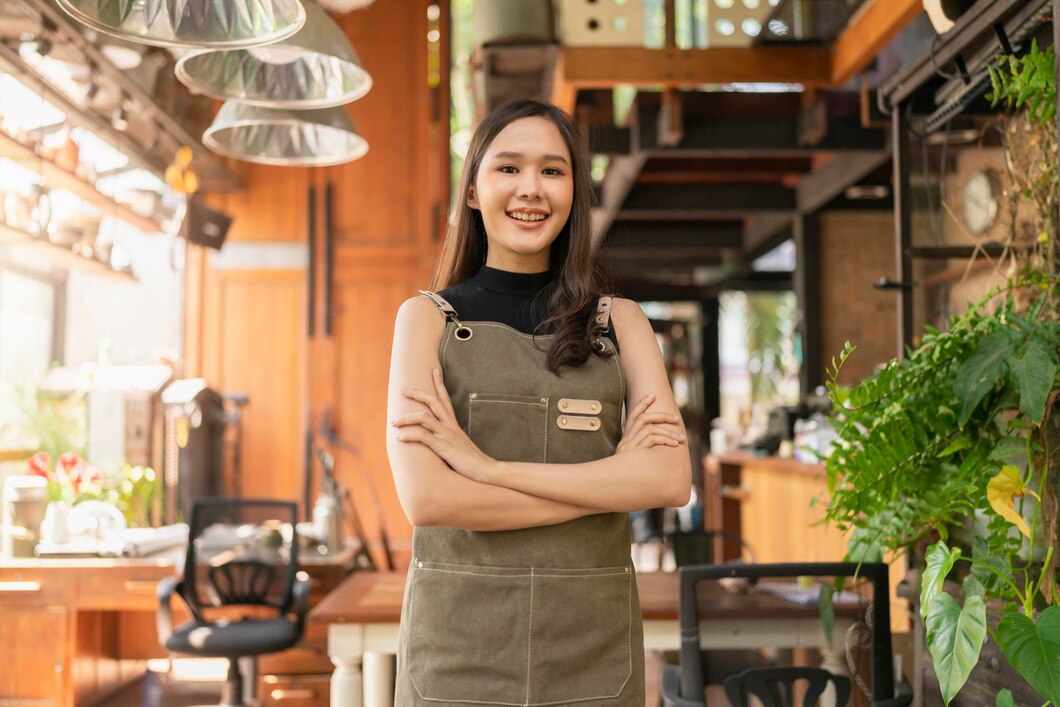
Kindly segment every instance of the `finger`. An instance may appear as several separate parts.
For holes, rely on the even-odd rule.
[[[419,424],[424,420],[429,418],[436,419],[432,411],[426,410],[420,410],[403,414],[393,419],[390,424],[397,427],[413,424]]]
[[[443,374],[440,368],[435,368],[432,373],[437,394],[443,406],[451,418],[455,420],[455,411],[452,405],[451,398],[444,384],[444,379]]]
[[[663,445],[674,447],[678,446],[682,443],[666,434],[653,433],[648,436],[648,442],[650,446]]]
[[[414,413],[399,418],[392,423],[394,427],[411,427],[418,426],[423,428],[436,435],[440,433],[444,430],[444,424],[428,412]]]
[[[419,442],[431,446],[432,441],[438,439],[422,427],[415,426],[400,430],[396,436],[399,441],[408,442]]]
[[[656,412],[642,414],[642,421],[653,424],[676,424],[680,418],[676,415],[670,413]]]
[[[439,399],[436,395],[415,389],[402,390],[402,395],[427,405],[437,418],[445,419],[445,411]]]
[[[652,423],[649,425],[645,425],[645,428],[656,433],[664,433],[681,440],[685,439],[687,435],[678,428],[676,428],[670,423]]]

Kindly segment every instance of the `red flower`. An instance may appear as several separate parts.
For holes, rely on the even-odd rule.
[[[69,475],[72,475],[74,469],[79,465],[83,465],[84,461],[75,453],[71,452],[65,452],[59,456],[58,461],[59,466]]]
[[[31,457],[28,461],[28,473],[39,476],[46,479],[50,479],[50,471],[51,463],[50,456],[45,452],[39,452]]]
[[[103,481],[102,473],[90,466],[82,460],[79,460],[79,464],[74,468],[71,474],[71,481],[74,492],[78,495],[82,490],[82,485],[87,484],[97,486]]]

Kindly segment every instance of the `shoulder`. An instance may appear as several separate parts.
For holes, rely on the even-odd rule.
[[[425,296],[417,294],[405,300],[398,309],[396,317],[397,326],[429,326],[433,323],[438,324],[444,324],[445,318],[438,307],[432,300]]]
[[[629,299],[616,296],[612,297],[611,315],[612,321],[616,330],[626,330],[640,326],[644,324],[648,324],[648,320],[640,306],[634,301]]]

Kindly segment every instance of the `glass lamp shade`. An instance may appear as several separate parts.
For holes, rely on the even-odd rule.
[[[238,49],[194,51],[183,56],[176,65],[176,77],[191,89],[221,100],[229,99],[260,106],[287,108],[321,108],[348,103],[365,95],[372,86],[371,78],[363,68],[351,43],[336,22],[311,0],[305,2],[306,22],[300,31],[292,37],[267,46]]]
[[[224,156],[261,164],[295,166],[324,166],[349,162],[361,157],[368,151],[368,143],[357,133],[351,118],[342,106],[307,110],[276,109],[250,105],[234,101],[227,101],[222,106],[213,123],[204,133],[203,142],[208,148]]]
[[[58,5],[68,14],[83,24],[103,33],[144,44],[190,48],[232,48],[256,46],[282,40],[296,33],[305,23],[305,10],[299,0],[56,0]]]

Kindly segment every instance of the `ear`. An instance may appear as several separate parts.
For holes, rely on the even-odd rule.
[[[469,187],[467,197],[467,203],[470,208],[478,210],[480,209],[480,206],[477,197],[474,185]]]

